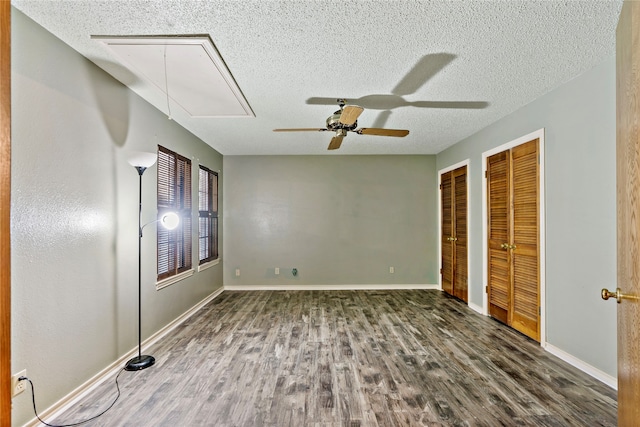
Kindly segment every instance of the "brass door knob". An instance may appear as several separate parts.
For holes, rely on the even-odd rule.
[[[601,291],[601,296],[603,300],[607,300],[610,298],[615,298],[617,302],[617,303],[621,303],[622,299],[638,300],[639,298],[636,296],[623,294],[620,288],[617,288],[615,292],[612,292],[605,288],[604,287]]]
[[[506,243],[502,243],[504,244],[501,244],[501,248],[504,249],[508,249],[509,247],[510,246]]]

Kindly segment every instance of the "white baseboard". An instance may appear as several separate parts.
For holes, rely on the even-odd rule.
[[[545,350],[593,377],[614,389],[617,390],[617,378],[610,375],[592,366],[570,354],[548,343],[544,346]]]
[[[439,285],[429,284],[346,284],[342,285],[230,285],[224,285],[224,291],[244,291],[289,290],[295,291],[302,290],[402,290],[425,289],[439,289]]]
[[[53,419],[62,414],[105,381],[117,374],[124,366],[127,361],[136,355],[138,349],[137,346],[118,358],[118,359],[48,408],[39,413],[41,419]],[[198,303],[167,325],[145,340],[141,345],[143,349],[147,348],[159,341],[203,307],[222,293],[225,288],[219,288],[211,294]],[[41,425],[40,421],[36,418],[35,417],[24,425],[24,427],[33,427]]]

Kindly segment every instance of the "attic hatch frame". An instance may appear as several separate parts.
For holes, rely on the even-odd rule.
[[[191,118],[233,118],[256,117],[243,93],[209,35],[152,35],[122,36],[92,35],[91,38],[102,44],[120,64],[137,77],[144,84],[137,86],[143,89],[151,89],[159,96],[158,90],[167,101],[166,106],[170,116],[171,107],[169,101],[178,106]]]

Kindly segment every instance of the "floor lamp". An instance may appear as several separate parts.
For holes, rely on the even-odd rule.
[[[144,225],[141,224],[142,206],[142,176],[146,169],[154,165],[157,159],[157,154],[153,153],[140,152],[131,154],[129,160],[129,164],[133,166],[138,171],[139,177],[139,204],[138,227],[138,355],[127,361],[124,369],[128,371],[135,371],[145,369],[151,366],[155,363],[155,357],[148,355],[142,355],[141,350],[141,254],[142,232],[144,227],[152,223],[160,222],[165,228],[170,229],[176,228],[179,222],[179,216],[173,212],[166,213],[160,218]]]

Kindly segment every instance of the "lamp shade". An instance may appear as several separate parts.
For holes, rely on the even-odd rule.
[[[160,223],[165,229],[172,230],[176,228],[179,224],[180,220],[179,221],[179,216],[174,212],[169,212],[161,216]]]
[[[157,153],[143,152],[134,151],[129,154],[128,158],[128,162],[131,166],[138,167],[148,168],[154,165],[157,159]]]

